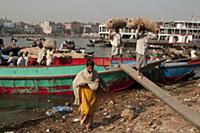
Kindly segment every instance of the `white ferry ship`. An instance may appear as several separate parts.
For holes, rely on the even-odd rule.
[[[169,22],[158,22],[160,26],[160,32],[159,32],[157,40],[153,40],[152,43],[157,43],[155,44],[164,43],[174,43],[172,38],[176,38],[177,39],[177,43],[182,44],[189,44],[187,43],[194,44],[198,44],[200,41],[200,21],[171,21]],[[134,42],[135,38],[135,30],[127,27],[119,30],[122,36],[122,39],[126,40],[129,42]],[[105,24],[101,24],[103,25],[99,25],[99,34],[100,38],[104,39],[108,39],[108,36],[109,32]]]

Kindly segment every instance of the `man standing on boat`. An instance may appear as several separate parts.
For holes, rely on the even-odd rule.
[[[116,27],[114,32],[111,31],[110,35],[109,39],[110,37],[110,42],[112,46],[111,51],[111,59],[110,66],[112,65],[112,61],[114,57],[115,56],[119,56],[120,58],[120,63],[122,63],[123,51],[122,52],[123,48],[121,34],[119,33],[119,29],[117,28]]]
[[[42,43],[39,39],[37,42],[37,44],[39,48],[37,59],[37,65],[42,65],[44,61],[45,57],[45,48],[44,48]]]
[[[137,67],[138,71],[138,78],[142,78],[141,69],[141,68],[146,66],[147,64],[146,54],[146,50],[148,45],[149,40],[153,39],[157,37],[157,35],[151,32],[146,33],[148,34],[145,33],[145,29],[142,29],[141,31],[141,25],[138,25],[136,31],[136,37],[137,41],[136,48],[136,58],[138,63]]]
[[[86,128],[87,131],[91,129],[91,124],[93,123],[93,119],[96,108],[96,90],[98,89],[99,85],[99,75],[95,69],[94,71],[94,63],[92,60],[88,60],[86,64],[86,69],[83,70],[78,73],[73,82],[73,84],[75,99],[74,104],[76,105],[80,105],[80,123],[83,128]]]

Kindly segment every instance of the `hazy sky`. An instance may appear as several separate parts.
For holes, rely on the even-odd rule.
[[[124,18],[128,18],[132,17],[141,16],[154,20],[191,20],[193,15],[200,16],[200,0],[0,0],[0,17],[6,17],[14,21],[21,21],[38,23],[39,21],[48,20],[59,22],[69,21],[73,21],[75,20],[83,22],[105,22],[109,18],[117,17]]]

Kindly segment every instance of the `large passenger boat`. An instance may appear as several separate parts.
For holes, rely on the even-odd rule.
[[[167,43],[173,43],[174,38],[176,39],[176,43],[180,43],[189,44],[187,43],[194,44],[198,44],[200,41],[200,21],[170,21],[166,22],[157,22],[160,26],[160,32],[159,32],[157,40],[153,40],[150,42],[158,44]],[[130,42],[135,43],[135,30],[127,27],[119,30],[122,36],[122,39],[126,42]],[[105,24],[101,24],[100,26],[99,24],[99,34],[100,38],[104,39],[108,39],[109,31],[106,27],[106,25]]]

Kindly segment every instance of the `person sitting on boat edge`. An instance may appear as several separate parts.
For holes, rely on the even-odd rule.
[[[50,48],[47,50],[46,59],[46,66],[49,66],[53,64],[53,59],[54,49]]]
[[[23,52],[19,52],[18,55],[19,56],[17,62],[17,66],[21,66],[24,67],[25,65],[26,60],[25,59],[23,55]]]
[[[119,32],[119,29],[117,28],[116,27],[114,32],[112,31],[110,31],[110,35],[109,36],[111,45],[112,45],[111,51],[111,55],[110,66],[112,66],[112,61],[114,57],[115,56],[119,56],[120,58],[120,63],[122,63],[123,51],[123,47],[121,35]]]
[[[197,46],[195,46],[197,45],[193,46],[191,51],[190,54],[192,59],[197,58]]]
[[[136,67],[138,71],[138,78],[142,78],[141,68],[146,66],[147,65],[146,52],[148,51],[146,51],[148,44],[149,40],[153,39],[157,37],[157,34],[150,32],[149,31],[146,35],[145,30],[146,29],[142,29],[141,31],[141,25],[138,25],[137,29],[136,30],[136,40],[137,38],[136,47],[136,53],[137,67]]]
[[[83,128],[87,128],[85,129],[90,131],[93,120],[94,114],[96,110],[96,99],[97,101],[96,92],[97,88],[98,90],[99,85],[99,81],[100,81],[98,72],[94,69],[94,62],[90,59],[89,58],[86,64],[86,68],[78,73],[74,80],[73,81],[74,95],[75,97],[74,104],[80,106],[80,123]]]
[[[23,56],[24,56],[25,62],[25,66],[29,66],[29,59],[28,54],[29,56],[28,51],[26,51]]]
[[[8,66],[15,66],[16,64],[16,59],[12,56],[14,56],[14,53],[13,52],[9,52],[9,57],[7,62],[8,64]]]

